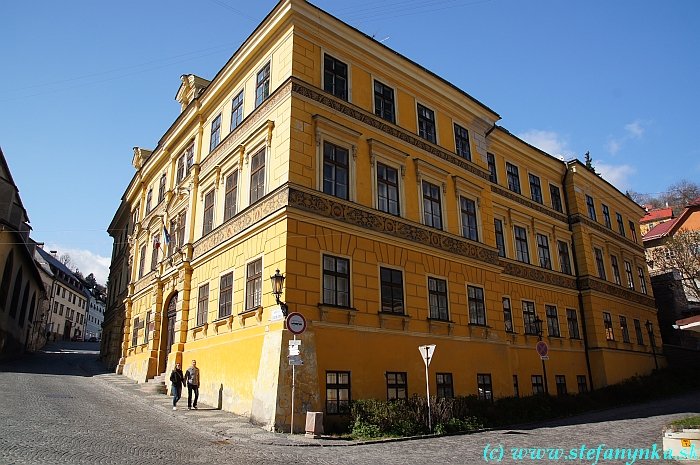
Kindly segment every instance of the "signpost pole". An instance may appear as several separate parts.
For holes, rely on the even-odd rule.
[[[293,430],[294,428],[294,409],[295,387],[295,366],[297,365],[292,365],[293,372],[292,383],[292,389],[291,410],[291,419],[290,432],[293,436],[294,432]],[[296,333],[293,337],[295,341],[296,339]]]
[[[432,432],[431,419],[430,399],[429,382],[429,374],[428,369],[429,361],[428,356],[429,358],[428,352],[429,350],[427,346],[425,347],[426,353],[426,361],[425,365],[426,369],[426,385],[427,395],[428,417],[428,421],[429,431]]]

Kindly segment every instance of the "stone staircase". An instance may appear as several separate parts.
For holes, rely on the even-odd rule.
[[[155,394],[167,394],[168,389],[166,385],[166,373],[162,373],[156,376],[151,379],[147,380],[147,382],[140,386],[140,390]]]

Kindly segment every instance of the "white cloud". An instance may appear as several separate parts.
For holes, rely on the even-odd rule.
[[[606,145],[606,149],[613,155],[614,155],[620,150],[621,146],[619,142],[613,139],[609,141]]]
[[[595,162],[594,160],[593,164],[597,172],[599,172],[604,179],[614,185],[618,189],[623,192],[629,189],[631,184],[628,178],[636,173],[636,169],[629,165],[613,165],[602,162]]]
[[[558,158],[562,157],[566,159],[572,158],[576,155],[574,152],[568,149],[568,141],[560,137],[556,132],[550,131],[545,131],[533,129],[527,132],[519,134],[517,136],[532,145]]]
[[[637,138],[641,138],[645,130],[645,126],[651,122],[641,120],[637,120],[632,123],[625,125],[624,129],[630,133],[630,137]]]
[[[45,251],[53,250],[57,250],[59,257],[66,253],[70,256],[73,263],[80,271],[85,276],[92,273],[100,284],[105,284],[109,275],[110,258],[100,256],[88,250],[68,248],[61,247],[51,244],[44,247]]]

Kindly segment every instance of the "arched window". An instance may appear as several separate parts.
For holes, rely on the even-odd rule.
[[[27,282],[23,296],[20,311],[18,323],[19,327],[22,328],[24,327],[25,319],[27,311],[27,307],[29,296],[30,286],[30,282]]]
[[[22,270],[21,266],[16,275],[14,288],[11,303],[9,310],[9,316],[12,318],[16,318],[17,313],[21,291],[22,281]]]
[[[0,310],[5,310],[7,302],[11,280],[11,276],[13,265],[13,251],[11,250],[7,257],[3,274],[2,280],[0,284]]]
[[[29,319],[30,323],[33,322],[35,308],[36,296],[36,292],[37,291],[33,292],[29,309],[28,321]]]

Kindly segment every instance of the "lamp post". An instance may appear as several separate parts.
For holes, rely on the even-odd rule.
[[[653,323],[650,322],[650,320],[647,320],[645,324],[646,329],[648,333],[649,337],[650,344],[652,349],[652,353],[654,358],[655,363],[655,367],[658,371],[658,364],[656,355],[655,350],[655,341],[653,329]]]
[[[534,323],[537,336],[538,334],[539,341],[542,341],[543,331],[542,325],[543,321],[539,316],[535,316]],[[547,378],[545,361],[546,360],[542,359],[543,374],[544,382],[545,394],[549,396]]]
[[[272,292],[276,299],[276,303],[280,306],[283,316],[287,318],[288,312],[288,308],[287,304],[281,301],[280,298],[282,291],[283,285],[285,278],[280,272],[277,268],[275,275],[271,276],[270,278],[272,286]]]

